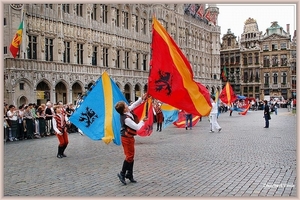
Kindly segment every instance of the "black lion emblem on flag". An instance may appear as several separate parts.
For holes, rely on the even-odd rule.
[[[163,90],[167,90],[167,95],[169,96],[171,94],[172,90],[171,86],[172,84],[172,77],[170,72],[164,72],[160,70],[158,71],[159,75],[159,79],[155,81],[156,88],[154,89],[159,92]]]
[[[88,127],[94,122],[97,117],[98,119],[98,116],[95,111],[94,112],[91,108],[87,107],[86,108],[86,112],[82,112],[80,118],[79,116],[79,121],[82,122],[86,122],[86,127]]]

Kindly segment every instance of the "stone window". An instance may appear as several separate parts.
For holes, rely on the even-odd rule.
[[[92,62],[92,65],[95,66],[97,65],[97,60],[98,52],[97,51],[98,47],[97,46],[93,46]]]
[[[83,4],[76,4],[76,12],[77,16],[78,16],[82,17],[83,15]]]
[[[108,22],[108,6],[106,5],[101,5],[103,6],[102,9],[103,7],[102,11],[103,9],[102,18],[102,22],[107,24]]]
[[[63,4],[62,7],[63,12],[66,13],[70,13],[70,8],[69,4]]]
[[[103,65],[104,67],[108,67],[108,48],[104,47],[103,50]]]
[[[83,64],[83,44],[77,43],[77,64]]]
[[[70,42],[66,41],[64,43],[65,49],[63,55],[63,62],[66,63],[70,63],[70,57],[71,53],[70,55],[71,51]]]
[[[129,51],[125,51],[124,54],[125,52],[124,57],[125,55],[124,59],[125,57],[124,63],[125,61],[125,69],[129,69]]]
[[[45,38],[45,60],[48,61],[53,61],[53,39],[47,38]]]
[[[27,52],[28,59],[37,59],[37,38],[38,37],[34,36],[29,35],[28,37],[29,41]]]

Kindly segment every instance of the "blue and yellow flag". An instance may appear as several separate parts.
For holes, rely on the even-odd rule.
[[[163,128],[165,128],[171,124],[172,124],[178,120],[178,118],[179,110],[176,108],[168,104],[162,104],[161,107],[162,112],[164,117],[163,126]]]
[[[114,108],[115,104],[119,101],[123,101],[128,104],[126,99],[118,87],[105,71],[87,94],[80,105],[70,117],[70,121],[82,131],[86,135],[93,140],[103,140],[107,145],[112,141],[117,145],[121,144],[120,132],[121,126],[119,113]]]

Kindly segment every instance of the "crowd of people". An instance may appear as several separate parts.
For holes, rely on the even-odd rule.
[[[71,103],[63,105],[61,101],[54,104],[49,101],[45,104],[38,105],[34,103],[24,104],[17,107],[13,104],[9,105],[6,103],[4,103],[4,142],[11,142],[21,140],[34,139],[38,139],[50,136],[55,135],[55,131],[53,127],[53,119],[55,115],[54,106],[60,106],[67,118],[71,116],[75,109],[73,104]],[[68,122],[67,129],[68,133],[73,133],[78,131],[77,127],[72,124],[73,123]]]

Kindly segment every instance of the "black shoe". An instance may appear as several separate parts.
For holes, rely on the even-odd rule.
[[[58,153],[57,158],[63,158],[63,156],[59,154]]]
[[[125,185],[126,185],[125,176],[122,176],[120,172],[120,174],[118,173],[117,175],[120,181]]]
[[[63,157],[68,157],[64,154],[60,155]]]
[[[130,180],[131,183],[137,183],[137,182],[136,179],[135,181],[133,177],[129,178],[125,177]]]
[[[126,174],[125,177],[126,178],[130,180],[130,182],[135,183],[137,183],[136,179],[135,181],[132,175],[131,177],[129,174]]]
[[[187,127],[184,128],[187,130]]]

